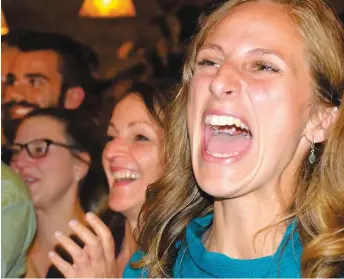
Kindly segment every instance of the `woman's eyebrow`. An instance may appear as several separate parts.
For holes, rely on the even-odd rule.
[[[206,44],[204,44],[200,49],[200,51],[206,49],[212,49],[216,51],[218,51],[222,53],[224,55],[225,53],[222,47],[216,44],[210,43]]]
[[[273,55],[278,57],[283,60],[284,60],[284,58],[283,54],[279,51],[269,49],[261,48],[257,48],[253,49],[247,52],[250,54],[254,54],[269,55]]]
[[[132,121],[134,122],[130,122],[128,125],[129,129],[130,128],[136,125],[142,124],[152,126],[151,123],[150,123],[146,121]]]

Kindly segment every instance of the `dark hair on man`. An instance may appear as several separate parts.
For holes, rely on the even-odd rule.
[[[102,167],[101,161],[105,140],[105,131],[100,127],[85,113],[74,110],[69,110],[58,108],[35,109],[20,120],[18,127],[26,120],[35,117],[48,117],[54,119],[62,124],[64,127],[65,134],[68,144],[75,146],[76,150],[72,151],[75,157],[79,158],[77,152],[86,152],[91,158],[87,175],[80,181],[78,194],[82,207],[86,212],[95,208],[97,209],[97,205],[104,199],[108,192],[108,187],[104,171]]]
[[[56,33],[40,32],[25,30],[11,30],[11,32],[2,39],[10,46],[16,47],[23,52],[40,51],[46,51],[48,50],[56,52],[60,61],[58,70],[62,77],[61,92],[59,101],[59,105],[62,106],[64,102],[66,91],[70,88],[78,86],[82,87],[87,95],[87,93],[92,93],[94,86],[94,81],[91,73],[96,70],[98,66],[98,58],[95,52],[89,47],[76,41],[68,36]]]

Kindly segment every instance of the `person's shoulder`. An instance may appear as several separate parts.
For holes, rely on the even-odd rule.
[[[146,273],[143,268],[136,269],[132,268],[131,263],[134,263],[140,260],[145,256],[144,252],[140,251],[136,251],[138,252],[135,252],[127,264],[124,270],[122,278],[143,278],[147,277]]]
[[[36,231],[36,218],[33,203],[30,196],[29,191],[23,180],[16,174],[5,164],[2,163],[1,168],[1,220],[2,228],[1,251],[1,273],[2,277],[19,277],[25,272],[26,266],[26,258],[27,250],[31,244]]]
[[[15,203],[23,203],[27,202],[31,200],[30,196],[29,191],[23,180],[15,173],[5,164],[1,162],[1,206],[3,207],[10,204]]]

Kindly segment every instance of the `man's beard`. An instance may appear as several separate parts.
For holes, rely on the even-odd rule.
[[[31,111],[39,108],[39,106],[34,104],[29,103],[25,101],[18,102],[12,101],[9,102],[4,104],[2,104],[2,127],[3,127],[2,131],[4,134],[8,142],[12,142],[14,139],[15,133],[18,125],[21,120],[25,115]]]
[[[9,164],[10,164],[12,153],[6,146],[6,144],[13,143],[18,126],[21,120],[22,119],[14,119],[6,118],[8,119],[2,118],[2,127],[1,131],[2,135],[1,150],[1,159],[4,163]],[[4,114],[4,109],[2,109],[2,114]]]
[[[7,140],[7,142],[13,142],[17,128],[22,118],[32,111],[41,108],[39,105],[31,103],[24,101],[16,102],[18,101],[10,101],[1,105],[2,111],[1,119],[2,121],[2,128],[3,126],[2,132]],[[64,102],[66,93],[69,87],[64,81],[61,85],[61,90],[58,101],[56,105],[50,107],[64,108]]]
[[[10,101],[10,102],[3,104],[2,105],[2,119],[6,120],[13,119],[20,119],[30,112],[31,111],[39,108],[39,106],[25,101],[15,102],[17,101]]]

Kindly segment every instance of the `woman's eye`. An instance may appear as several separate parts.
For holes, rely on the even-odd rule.
[[[45,149],[45,148],[40,146],[36,146],[34,149],[35,154],[36,153],[40,153],[38,154],[43,153],[44,153]]]
[[[136,141],[148,141],[150,140],[146,137],[142,135],[138,135],[135,137]]]
[[[215,67],[219,67],[219,64],[212,61],[208,59],[203,59],[197,62],[198,67],[199,66],[208,66]]]
[[[256,71],[264,71],[275,72],[275,73],[279,72],[279,70],[275,65],[261,61],[257,61],[259,62],[254,63],[252,67],[253,70]]]
[[[30,148],[31,154],[36,157],[40,157],[45,155],[48,151],[48,147],[45,145],[41,145],[37,144],[39,145],[35,145]]]

